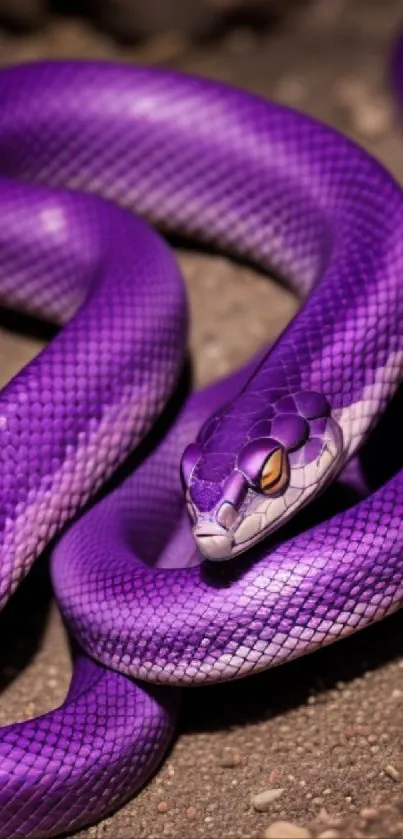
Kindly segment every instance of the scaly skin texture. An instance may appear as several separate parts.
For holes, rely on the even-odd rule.
[[[400,383],[403,363],[402,193],[377,162],[342,137],[306,117],[218,84],[169,73],[100,64],[46,63],[0,73],[0,209],[0,291],[3,303],[68,324],[46,350],[3,390],[0,400],[0,597],[4,603],[40,552],[144,437],[174,388],[182,363],[186,329],[186,300],[176,266],[164,243],[128,207],[167,229],[196,237],[283,273],[302,296],[310,293],[299,314],[269,354],[225,383],[191,397],[165,438],[125,483],[71,527],[55,551],[52,573],[57,597],[72,633],[95,662],[80,656],[76,659],[71,692],[61,709],[38,720],[9,727],[0,733],[0,836],[44,837],[96,820],[136,791],[154,769],[171,737],[177,692],[151,692],[131,677],[173,685],[237,678],[307,652],[377,620],[400,605],[402,596],[402,479],[400,474],[352,509],[287,541],[260,542],[317,494],[357,450]],[[253,547],[249,554],[218,566],[203,562],[199,549],[216,561]],[[180,454],[190,444],[182,461],[185,501],[179,478]],[[75,191],[102,194],[118,206]]]

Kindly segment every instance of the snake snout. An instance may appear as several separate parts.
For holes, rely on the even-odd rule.
[[[232,552],[233,540],[232,534],[222,528],[211,523],[201,523],[194,528],[193,533],[196,543],[203,556],[211,560],[220,560],[230,558]]]

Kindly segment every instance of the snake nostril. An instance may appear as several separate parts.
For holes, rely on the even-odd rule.
[[[235,506],[229,502],[225,501],[220,507],[217,513],[216,518],[217,523],[224,528],[228,530],[233,526],[238,518],[239,514]]]

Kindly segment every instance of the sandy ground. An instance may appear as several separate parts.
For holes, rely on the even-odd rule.
[[[135,837],[260,837],[277,820],[292,822],[282,836],[345,837],[403,837],[403,614],[399,614],[355,637],[275,671],[234,684],[185,692],[179,735],[159,774],[135,800],[103,823],[76,834],[81,839],[96,837],[131,839]],[[401,5],[397,0],[359,1],[326,0],[299,4],[285,24],[264,34],[241,29],[229,33],[222,44],[192,51],[172,34],[139,49],[120,49],[75,21],[53,24],[44,34],[17,39],[3,38],[1,55],[3,64],[42,56],[83,55],[170,64],[231,81],[297,107],[331,123],[362,143],[403,180],[403,128],[399,126],[384,74],[391,39],[398,27]],[[275,337],[296,309],[292,296],[267,279],[218,257],[181,255],[194,313],[192,341],[197,383],[203,383],[236,366],[268,338]],[[0,620],[0,688],[0,724],[49,710],[63,698],[69,679],[69,660],[60,620],[51,602],[45,567],[40,565]],[[19,336],[5,328],[0,334],[3,381],[40,347],[38,336]],[[264,812],[257,810],[254,795],[266,790],[279,790]],[[278,827],[270,834],[281,839]]]

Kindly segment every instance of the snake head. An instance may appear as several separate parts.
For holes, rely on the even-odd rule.
[[[195,442],[188,446],[183,455],[181,469],[187,504],[197,545],[204,556],[213,560],[228,559],[248,549],[281,526],[329,483],[340,465],[343,452],[342,432],[331,413],[329,402],[323,395],[310,391],[301,391],[295,394],[281,397],[268,406],[257,421],[255,417],[245,430],[242,425],[235,434],[228,429],[228,442],[224,443],[227,421],[222,415],[213,417],[202,429]]]

